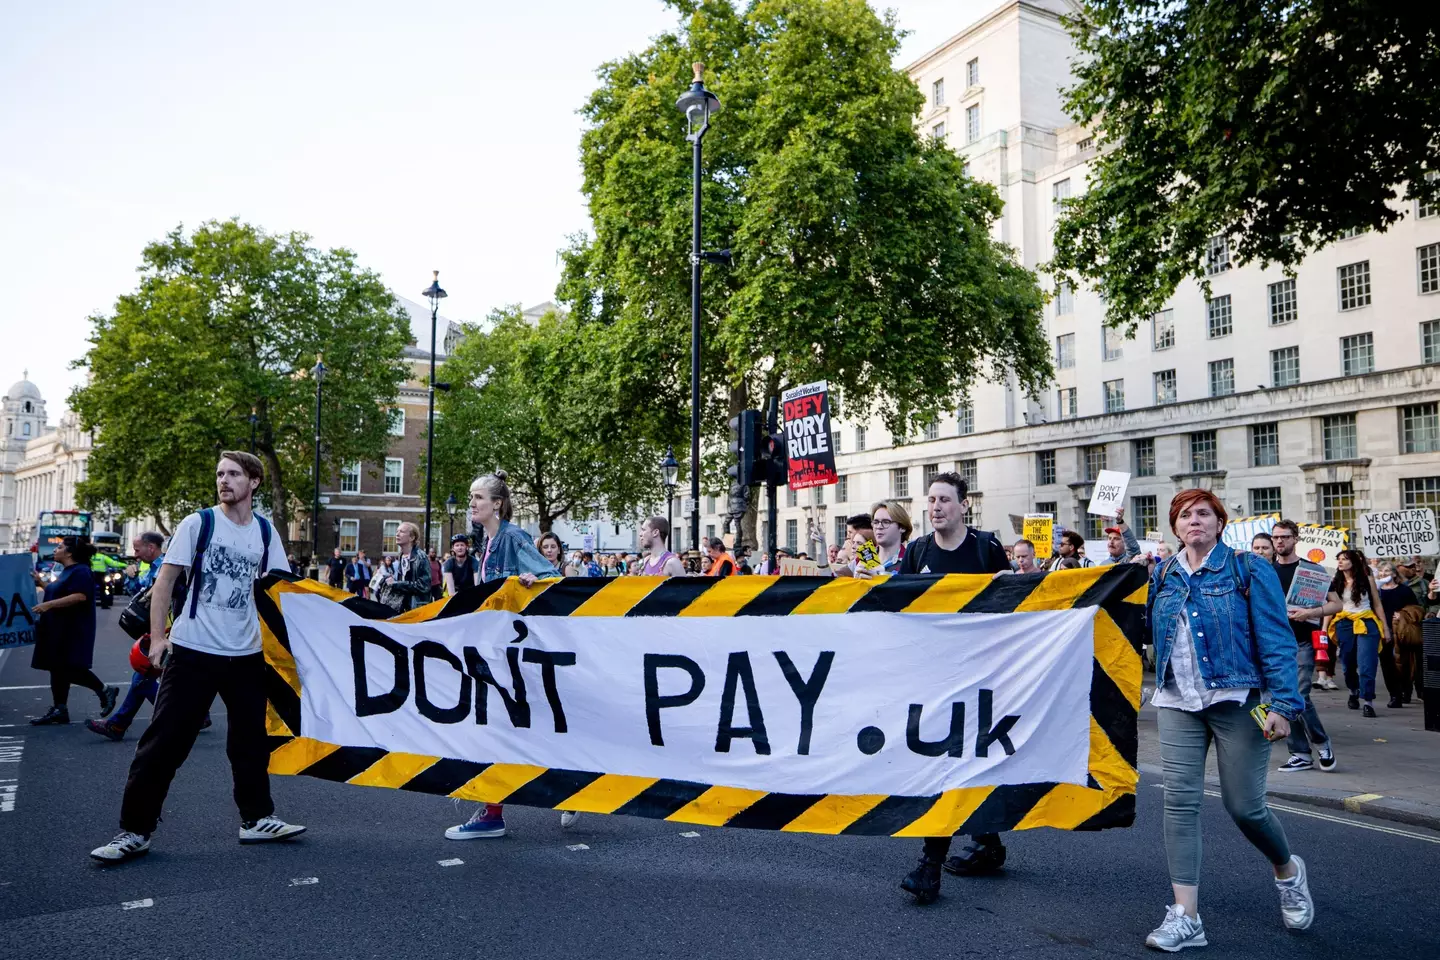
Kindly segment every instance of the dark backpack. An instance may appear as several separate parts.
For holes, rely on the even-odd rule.
[[[209,507],[199,511],[200,529],[197,537],[196,546],[190,567],[190,577],[186,587],[190,598],[188,615],[190,619],[195,619],[201,586],[204,554],[211,542],[214,528],[214,507]],[[262,539],[262,554],[259,575],[263,576],[269,569],[268,557],[272,536],[272,527],[266,518],[257,513],[253,517],[260,523]]]

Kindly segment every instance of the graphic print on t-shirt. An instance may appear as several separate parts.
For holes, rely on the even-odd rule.
[[[251,591],[259,563],[257,559],[213,541],[204,553],[200,602],[208,606],[243,612],[249,607]]]

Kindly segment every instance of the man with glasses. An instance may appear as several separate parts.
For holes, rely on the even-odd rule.
[[[1315,666],[1314,631],[1320,628],[1321,618],[1339,611],[1342,604],[1337,600],[1329,600],[1317,607],[1303,607],[1290,604],[1291,589],[1298,570],[1306,570],[1328,578],[1327,572],[1318,564],[1300,558],[1295,552],[1298,541],[1298,526],[1292,521],[1283,519],[1274,524],[1269,537],[1273,546],[1273,564],[1287,600],[1287,613],[1296,638],[1299,693],[1304,703],[1304,712],[1292,723],[1288,741],[1291,757],[1277,769],[1281,772],[1295,772],[1313,769],[1316,765],[1311,756],[1312,740],[1318,756],[1318,767],[1323,772],[1333,772],[1337,767],[1331,742],[1321,722],[1311,697]]]

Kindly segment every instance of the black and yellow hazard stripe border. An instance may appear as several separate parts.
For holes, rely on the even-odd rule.
[[[1147,579],[1144,566],[1125,564],[1040,575],[990,577],[957,575],[872,579],[785,577],[564,579],[524,587],[514,579],[492,583],[396,616],[384,606],[309,580],[271,574],[256,589],[266,658],[271,772],[448,796],[480,802],[518,804],[581,812],[633,815],[685,823],[812,833],[917,837],[996,832],[1043,827],[1085,831],[1128,826],[1134,822],[1141,681],[1140,650]],[[1096,607],[1090,694],[1091,716],[1087,784],[1041,783],[955,789],[931,796],[782,794],[704,783],[510,763],[492,763],[331,744],[303,736],[300,721],[301,686],[279,607],[287,592],[326,595],[363,618],[409,623],[459,616],[481,610],[503,610],[531,617],[625,616],[730,617],[883,612],[922,613],[1002,613]]]

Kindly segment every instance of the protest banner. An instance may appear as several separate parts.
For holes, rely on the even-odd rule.
[[[796,558],[785,557],[780,559],[779,566],[779,572],[781,576],[816,576],[819,572],[818,561]]]
[[[1233,549],[1248,551],[1256,533],[1270,533],[1273,526],[1281,517],[1277,512],[1271,514],[1258,515],[1230,518],[1222,532],[1221,541]]]
[[[1323,605],[1326,601],[1332,580],[1332,575],[1329,571],[1309,569],[1302,564],[1297,566],[1290,588],[1286,595],[1285,600],[1287,606],[1314,608]]]
[[[293,575],[268,575],[258,594],[266,659],[271,772],[492,802],[669,819],[674,822],[832,834],[931,836],[1034,828],[1093,829],[1131,825],[1134,819],[1145,570],[1126,566],[1059,572],[1048,577],[922,576],[899,578],[569,578],[523,586],[516,580],[497,581],[387,620],[388,608]]]
[[[1310,523],[1298,523],[1299,535],[1296,552],[1301,557],[1334,570],[1339,552],[1347,547],[1349,529]]]
[[[1033,542],[1036,559],[1049,559],[1053,554],[1052,544],[1054,523],[1053,515],[1048,513],[1024,514],[1023,521],[1023,537]]]
[[[1087,508],[1089,514],[1114,518],[1123,506],[1125,493],[1130,479],[1130,473],[1121,471],[1101,470],[1094,481],[1092,497]]]
[[[1367,554],[1376,557],[1434,556],[1440,552],[1440,538],[1437,533],[1434,511],[1428,508],[1373,512],[1361,516],[1361,529]]]
[[[0,651],[35,643],[35,616],[31,610],[37,598],[35,583],[32,578],[33,560],[29,553],[0,555]]]
[[[838,476],[831,441],[831,422],[827,381],[817,381],[784,391],[781,396],[786,447],[789,462],[788,473],[788,486],[795,490],[838,483]]]

